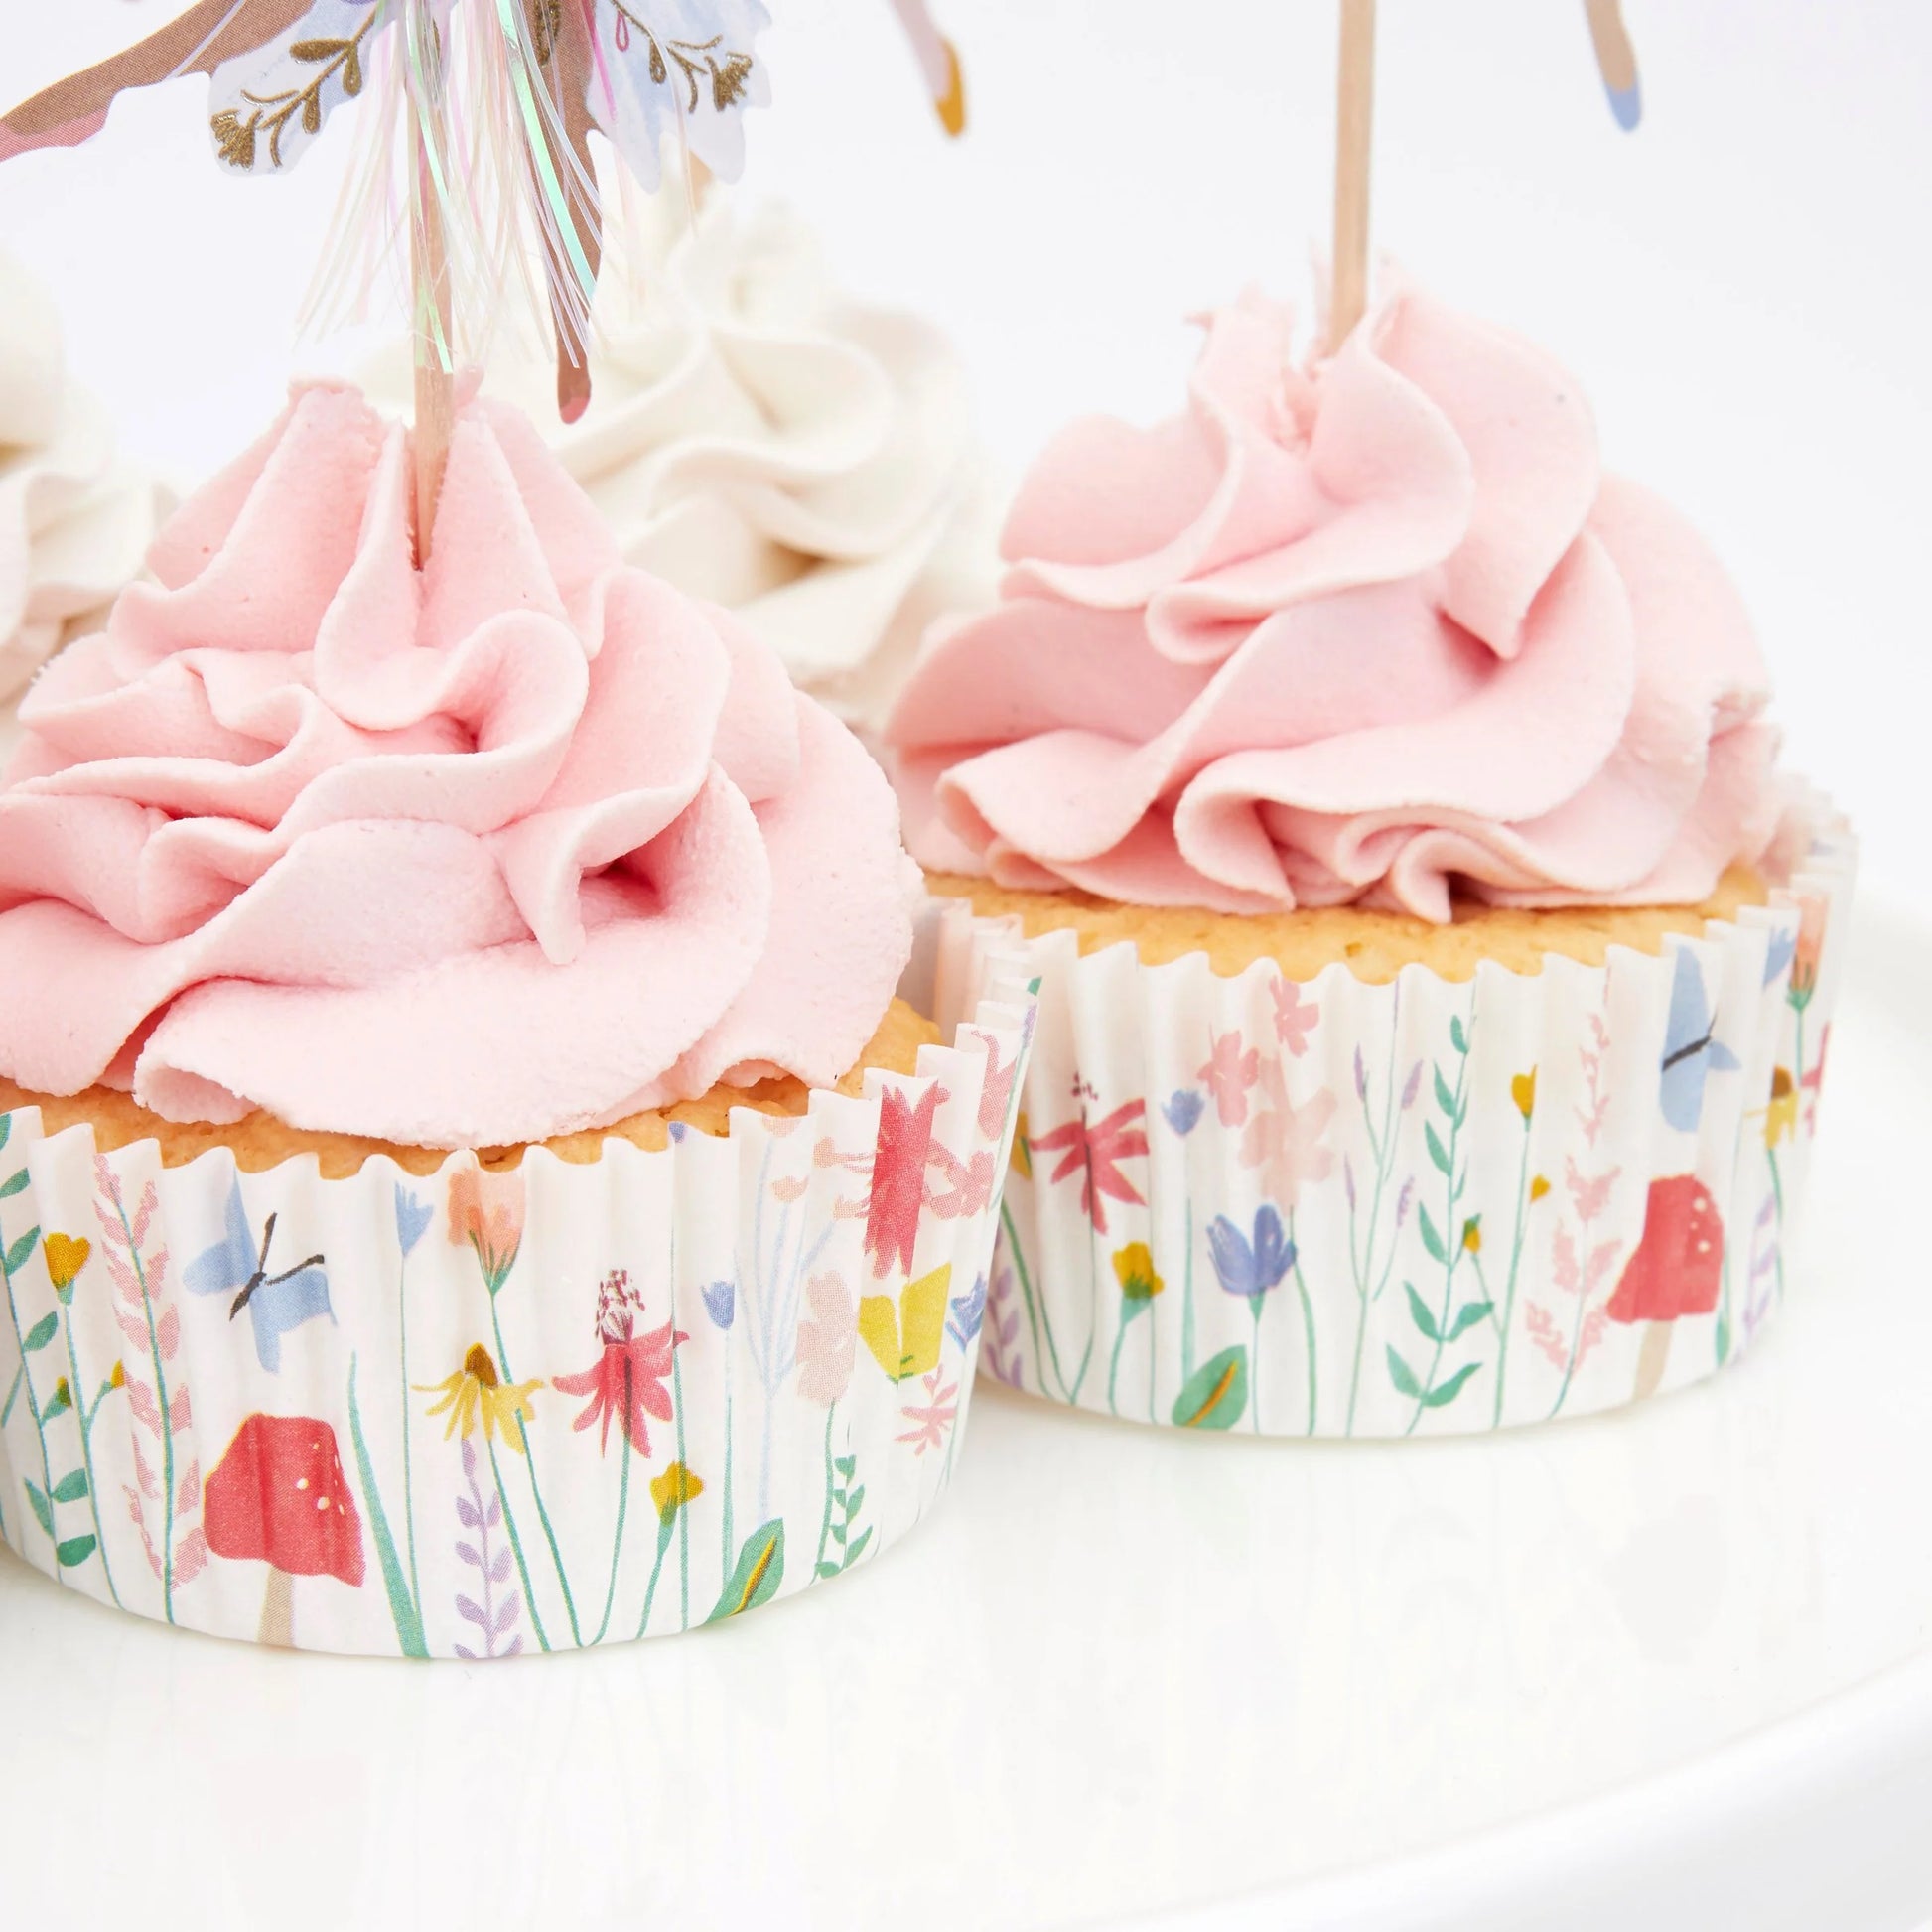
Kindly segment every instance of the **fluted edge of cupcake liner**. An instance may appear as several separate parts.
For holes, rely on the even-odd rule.
[[[340,1653],[489,1659],[662,1635],[733,1617],[874,1560],[913,1528],[946,1487],[967,1422],[997,1221],[1035,1008],[1022,961],[999,947],[982,950],[948,1046],[922,1048],[915,1077],[870,1072],[862,1098],[817,1091],[801,1119],[735,1110],[727,1137],[681,1132],[659,1153],[613,1140],[597,1163],[572,1166],[537,1148],[513,1171],[491,1173],[461,1153],[425,1178],[377,1157],[350,1178],[322,1179],[312,1156],[243,1173],[225,1149],[165,1169],[154,1141],[101,1155],[84,1125],[46,1137],[35,1109],[0,1117],[0,1538],[65,1587],[124,1610],[217,1636]],[[906,981],[930,988],[936,924],[928,919]]]
[[[1221,979],[1201,954],[1150,968],[1124,943],[1083,957],[1068,931],[1024,939],[1015,920],[977,919],[963,902],[948,904],[939,1013],[958,1002],[987,947],[1018,948],[1041,986],[1038,1025],[1002,1215],[981,1361],[985,1373],[1045,1400],[1142,1423],[1295,1437],[1402,1438],[1470,1433],[1607,1410],[1694,1382],[1741,1359],[1785,1295],[1842,966],[1857,852],[1850,830],[1819,792],[1792,785],[1771,900],[1651,955],[1614,946],[1602,968],[1552,957],[1532,976],[1487,961],[1462,984],[1412,964],[1389,986],[1366,986],[1340,964],[1298,986],[1267,962]]]

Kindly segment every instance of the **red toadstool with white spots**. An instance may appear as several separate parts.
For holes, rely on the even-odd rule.
[[[292,1580],[298,1576],[330,1576],[358,1588],[364,1578],[361,1525],[331,1427],[319,1420],[252,1415],[243,1423],[205,1487],[204,1520],[209,1551],[227,1560],[265,1562],[270,1572],[259,1636],[263,1644],[292,1647]]]
[[[1720,1299],[1725,1242],[1724,1225],[1711,1189],[1694,1173],[1654,1179],[1649,1189],[1643,1233],[1605,1310],[1610,1319],[1627,1324],[1650,1323],[1641,1345],[1632,1401],[1654,1395],[1663,1378],[1674,1322],[1683,1315],[1712,1313]]]

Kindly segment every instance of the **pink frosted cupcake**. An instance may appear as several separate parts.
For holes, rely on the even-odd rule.
[[[0,806],[0,1221],[10,1320],[0,1328],[0,1380],[20,1390],[0,1431],[0,1534],[63,1583],[129,1609],[211,1632],[337,1650],[490,1656],[635,1637],[737,1613],[874,1555],[918,1519],[949,1470],[976,1348],[1026,995],[996,983],[952,1047],[897,992],[920,975],[893,795],[862,747],[724,615],[631,568],[523,418],[474,403],[460,414],[429,566],[415,566],[408,440],[351,390],[317,387],[172,522],[106,628],[51,665],[22,711],[25,735]]]
[[[1830,809],[1776,774],[1767,681],[1740,603],[1698,536],[1661,500],[1604,471],[1578,383],[1523,341],[1405,290],[1368,318],[1330,361],[1297,364],[1287,312],[1253,295],[1213,319],[1184,414],[1152,430],[1080,422],[1053,441],[1022,488],[1004,538],[1010,569],[997,612],[936,631],[889,726],[910,845],[952,915],[957,984],[987,936],[1023,937],[1043,998],[994,1293],[992,1371],[1048,1398],[1150,1422],[1299,1435],[1409,1434],[1487,1428],[1617,1405],[1734,1361],[1783,1289],[1787,1224],[1808,1152],[1852,856]]]

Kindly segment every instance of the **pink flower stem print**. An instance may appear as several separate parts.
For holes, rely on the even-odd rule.
[[[1480,1251],[1480,1216],[1462,1214],[1468,1174],[1459,1140],[1468,1115],[1468,1062],[1475,1020],[1473,1004],[1467,1029],[1458,1015],[1451,1017],[1449,1035],[1457,1072],[1452,1089],[1438,1061],[1432,1067],[1434,1105],[1443,1122],[1425,1121],[1424,1132],[1429,1159],[1443,1181],[1443,1222],[1439,1227],[1426,1204],[1418,1202],[1419,1231],[1427,1254],[1444,1270],[1441,1303],[1432,1307],[1411,1282],[1404,1282],[1412,1321],[1433,1349],[1427,1371],[1419,1379],[1393,1343],[1387,1347],[1388,1368],[1396,1389],[1416,1402],[1404,1435],[1413,1434],[1426,1410],[1448,1407],[1479,1369],[1479,1361],[1469,1361],[1440,1380],[1445,1350],[1492,1313],[1493,1306],[1485,1297],[1456,1306],[1456,1273],[1463,1259]]]
[[[1400,1030],[1401,992],[1399,983],[1391,1005],[1389,1053],[1384,1082],[1379,1130],[1370,1104],[1368,1071],[1359,1046],[1354,1057],[1353,1083],[1373,1166],[1373,1186],[1365,1230],[1358,1228],[1358,1193],[1352,1164],[1344,1158],[1344,1183],[1349,1215],[1351,1275],[1358,1300],[1358,1323],[1352,1358],[1344,1434],[1353,1436],[1363,1364],[1369,1310],[1386,1289],[1393,1272],[1401,1232],[1416,1193],[1413,1178],[1405,1181],[1396,1199],[1395,1223],[1388,1233],[1388,1250],[1378,1270],[1376,1259],[1383,1204],[1397,1165],[1397,1101],[1396,1068]],[[1419,1091],[1421,1066],[1419,1061],[1401,1091],[1401,1112],[1408,1112]]]
[[[96,1155],[94,1169],[98,1195],[93,1206],[103,1238],[102,1258],[115,1291],[115,1317],[126,1340],[145,1351],[150,1380],[138,1370],[126,1373],[136,1484],[126,1489],[130,1516],[142,1539],[151,1569],[161,1585],[166,1622],[175,1623],[175,1593],[205,1569],[209,1551],[200,1522],[180,1535],[181,1523],[200,1506],[200,1471],[192,1460],[178,1471],[175,1439],[192,1422],[192,1400],[185,1380],[170,1391],[167,1368],[179,1351],[181,1324],[169,1278],[170,1260],[166,1247],[146,1252],[144,1246],[159,1204],[154,1183],[147,1182],[131,1215],[120,1182],[106,1158]],[[142,1452],[140,1437],[144,1432],[158,1444],[162,1466],[158,1478]],[[161,1505],[161,1535],[158,1545],[148,1524],[148,1504]]]
[[[460,1591],[456,1598],[457,1613],[480,1630],[483,1648],[479,1652],[457,1643],[454,1654],[470,1661],[493,1661],[517,1656],[523,1649],[522,1635],[514,1630],[522,1604],[514,1588],[499,1600],[494,1593],[509,1581],[513,1556],[510,1547],[492,1550],[491,1533],[505,1521],[500,1487],[485,1501],[479,1482],[474,1443],[466,1436],[460,1449],[468,1494],[457,1494],[456,1509],[461,1527],[475,1536],[475,1544],[459,1536],[454,1549],[460,1561],[479,1572],[481,1604]]]

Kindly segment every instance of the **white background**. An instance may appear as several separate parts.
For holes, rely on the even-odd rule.
[[[1411,1453],[1172,1443],[988,1400],[948,1511],[889,1563],[727,1636],[487,1675],[259,1658],[95,1615],[0,1557],[0,1721],[31,1747],[0,1751],[0,1921],[76,1923],[119,1882],[155,1925],[439,1923],[732,1924],[731,1897],[791,1923],[1061,1923],[1331,1873],[1296,1923],[1898,1925],[1929,1898],[1911,1828],[1932,1791],[1932,1512],[1925,1501],[1927,1300],[1897,1259],[1919,1241],[1928,948],[1909,915],[1870,923],[1818,1175],[1806,1304],[1734,1377],[1642,1415]],[[1626,137],[1604,106],[1577,0],[1382,0],[1377,242],[1447,297],[1517,324],[1568,360],[1594,399],[1609,460],[1685,504],[1735,569],[1758,616],[1794,758],[1854,810],[1875,872],[1932,906],[1925,823],[1932,242],[1932,9],[1915,0],[1626,0],[1645,83],[1645,125]],[[942,315],[977,370],[987,439],[1013,467],[1069,411],[1172,409],[1193,345],[1180,319],[1255,280],[1296,293],[1326,227],[1333,0],[940,0],[968,61],[975,130],[959,147],[939,141],[884,0],[775,0],[775,107],[752,128],[752,183],[781,187],[820,222],[851,282]],[[295,357],[290,329],[348,142],[341,125],[287,185],[235,186],[214,173],[191,83],[125,104],[91,148],[0,167],[0,236],[55,285],[83,377],[109,397],[131,447],[192,481],[267,420]],[[172,12],[171,0],[6,0],[0,94],[20,95]],[[1216,1924],[1284,1924],[1274,1906]]]
[[[1569,362],[1593,400],[1608,461],[1677,499],[1703,527],[1743,583],[1778,683],[1791,758],[1841,798],[1860,824],[1871,870],[1932,898],[1926,816],[1932,389],[1926,374],[1932,295],[1932,8],[1913,0],[1626,0],[1644,83],[1645,123],[1625,136],[1603,101],[1579,0],[1382,0],[1376,137],[1375,243],[1445,297],[1518,326]],[[749,185],[781,190],[812,214],[852,284],[928,310],[950,325],[976,373],[986,437],[1013,468],[1067,414],[1097,407],[1147,418],[1176,408],[1194,339],[1181,320],[1258,282],[1300,298],[1328,233],[1334,0],[936,0],[967,61],[973,132],[957,146],[940,139],[886,0],[771,0],[774,106],[751,123]],[[344,359],[343,344],[295,345],[293,329],[351,141],[345,114],[289,182],[234,183],[215,170],[194,79],[121,103],[105,136],[79,152],[26,157],[0,169],[0,235],[53,283],[69,316],[75,365],[112,403],[131,447],[187,480],[203,474],[268,421],[292,366]],[[8,0],[0,93],[23,94],[180,10],[171,0]]]

